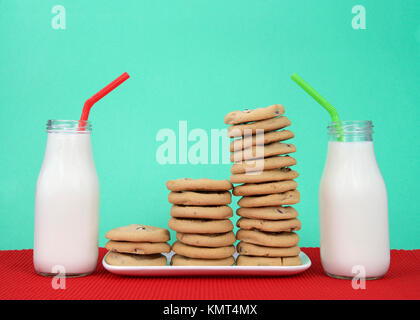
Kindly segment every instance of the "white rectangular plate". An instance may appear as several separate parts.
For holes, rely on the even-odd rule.
[[[302,265],[298,266],[115,266],[107,264],[105,260],[106,254],[104,257],[102,262],[105,269],[114,274],[130,276],[142,276],[146,277],[151,276],[164,276],[168,277],[173,276],[283,276],[297,274],[307,270],[311,265],[311,261],[305,253],[301,252],[300,257],[302,261]],[[164,254],[169,262],[171,257],[174,253],[172,252],[168,254]],[[235,258],[237,255],[235,252]]]

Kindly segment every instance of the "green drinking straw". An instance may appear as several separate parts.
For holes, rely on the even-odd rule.
[[[322,106],[327,110],[331,117],[333,122],[335,123],[336,130],[340,133],[338,139],[340,142],[344,141],[343,137],[341,133],[342,132],[341,123],[338,113],[335,107],[329,102],[324,98],[314,89],[306,82],[299,76],[295,73],[290,77],[296,82],[296,83],[312,97]]]

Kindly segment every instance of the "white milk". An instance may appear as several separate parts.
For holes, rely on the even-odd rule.
[[[53,128],[49,131],[43,164],[37,181],[35,203],[34,263],[35,269],[40,274],[53,274],[62,269],[53,269],[56,265],[64,267],[66,275],[82,275],[90,273],[95,270],[98,257],[99,191],[99,184],[91,147],[90,128],[83,132],[73,129],[63,132]]]
[[[339,142],[331,140],[328,145],[328,154],[320,185],[319,196],[321,251],[322,266],[327,273],[334,276],[345,277],[363,276],[357,266],[364,266],[366,272],[365,277],[370,278],[382,277],[387,271],[390,261],[389,246],[387,193],[384,181],[377,164],[372,141]]]

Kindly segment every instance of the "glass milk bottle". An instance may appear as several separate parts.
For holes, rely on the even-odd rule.
[[[387,192],[384,181],[376,161],[372,137],[372,121],[343,121],[341,130],[332,122],[328,127],[328,137],[329,137],[327,158],[319,189],[320,241],[322,265],[327,275],[338,278],[352,278],[356,276],[360,278],[373,279],[384,276],[389,268],[390,259]]]
[[[68,276],[81,276],[86,275],[94,271],[97,265],[98,253],[99,194],[99,184],[91,147],[91,125],[88,121],[68,120],[48,120],[47,125],[48,138],[43,162],[36,186],[35,207],[34,252],[33,260],[36,272],[42,275],[49,276],[64,273]]]

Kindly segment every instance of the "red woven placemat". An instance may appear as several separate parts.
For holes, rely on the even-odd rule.
[[[168,300],[187,299],[225,300],[236,299],[270,300],[275,299],[420,299],[420,250],[391,250],[391,266],[387,275],[381,280],[366,281],[366,290],[352,290],[351,280],[339,280],[330,278],[324,274],[320,263],[319,248],[305,248],[301,249],[312,259],[312,268],[299,275],[284,277],[183,277],[170,278],[160,277],[149,278],[117,276],[107,272],[102,266],[101,260],[106,251],[101,247],[100,252],[100,259],[96,272],[89,276],[80,278],[66,279],[66,290],[53,290],[51,283],[51,279],[37,275],[34,271],[32,261],[32,250],[22,250],[0,251],[0,299],[158,299]]]

